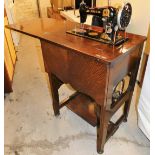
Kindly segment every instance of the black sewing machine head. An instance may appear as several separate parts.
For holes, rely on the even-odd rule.
[[[89,8],[84,1],[84,0],[81,1],[79,9],[80,17],[80,22],[82,26],[80,27],[83,29],[85,29],[85,31],[81,31],[76,33],[75,31],[73,32],[77,35],[78,35],[92,39],[105,43],[116,45],[120,44],[126,41],[127,40],[125,31],[130,22],[132,13],[132,7],[130,3],[128,3],[124,4],[124,6],[116,8],[111,6],[108,6],[100,8]],[[92,30],[85,28],[84,23],[86,22],[88,14],[93,15],[92,21],[92,25],[94,26],[98,26],[103,28],[103,31],[98,33],[94,30]]]

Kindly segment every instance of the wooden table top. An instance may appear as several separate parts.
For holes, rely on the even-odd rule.
[[[65,33],[68,30],[74,29],[77,24],[69,21],[62,21],[49,18],[43,18],[37,19],[39,18],[27,21],[26,21],[11,25],[5,26],[8,28],[28,35],[36,38],[44,40],[48,42],[54,43],[60,46],[71,49],[72,50],[97,58],[97,59],[107,63],[110,63],[115,60],[119,59],[120,56],[125,55],[131,50],[135,48],[136,48],[136,46],[142,43],[146,40],[146,37],[134,34],[128,33],[127,32],[127,37],[129,37],[129,41],[128,41],[123,44],[119,46],[113,46],[106,44],[81,37]]]

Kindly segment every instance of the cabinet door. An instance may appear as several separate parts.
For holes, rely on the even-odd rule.
[[[12,85],[14,70],[15,65],[16,61],[16,54],[12,38],[11,32],[10,30],[5,28],[4,31],[4,68],[5,66],[4,71],[4,92],[7,93],[11,92],[12,90]],[[4,23],[4,25],[8,25],[8,22],[7,17],[5,12]]]
[[[4,39],[4,61],[8,75],[10,81],[12,81],[13,77],[14,68],[12,59],[10,53],[6,38],[5,36]]]
[[[13,65],[14,67],[16,60],[16,54],[13,42],[11,34],[11,31],[10,30],[5,28],[4,30],[6,43],[8,44],[8,50],[10,54]],[[4,24],[7,25],[9,24],[6,16],[4,19]]]

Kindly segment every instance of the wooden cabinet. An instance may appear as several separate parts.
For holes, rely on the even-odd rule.
[[[106,44],[66,33],[66,27],[71,30],[75,27],[75,23],[67,21],[66,22],[49,18],[45,19],[37,19],[18,24],[7,26],[9,28],[14,30],[40,39],[41,43],[43,58],[46,72],[48,73],[52,93],[54,114],[59,116],[61,107],[66,106],[89,123],[97,128],[96,140],[97,144],[97,153],[103,153],[105,143],[117,130],[122,122],[126,122],[128,115],[135,84],[140,61],[143,47],[146,37],[134,34],[127,33],[129,39],[130,40],[119,46],[110,46]],[[59,95],[58,90],[62,84],[70,84],[76,91],[76,93],[69,97],[67,101],[63,102],[59,102]],[[126,91],[115,91],[120,81],[125,87],[124,79],[127,75],[129,79]],[[121,106],[125,106],[121,116],[115,122],[110,119]]]
[[[12,83],[13,79],[14,71],[16,60],[16,54],[12,38],[11,33],[11,31],[10,30],[5,28],[4,31],[4,68],[5,66],[4,71],[4,92],[7,93],[11,92],[12,90]],[[4,25],[8,25],[8,20],[6,15],[5,13],[4,20]]]

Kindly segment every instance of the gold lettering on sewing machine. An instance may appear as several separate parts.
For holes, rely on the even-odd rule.
[[[109,17],[110,11],[109,13],[109,9],[104,9],[103,12],[103,16],[108,17]]]

